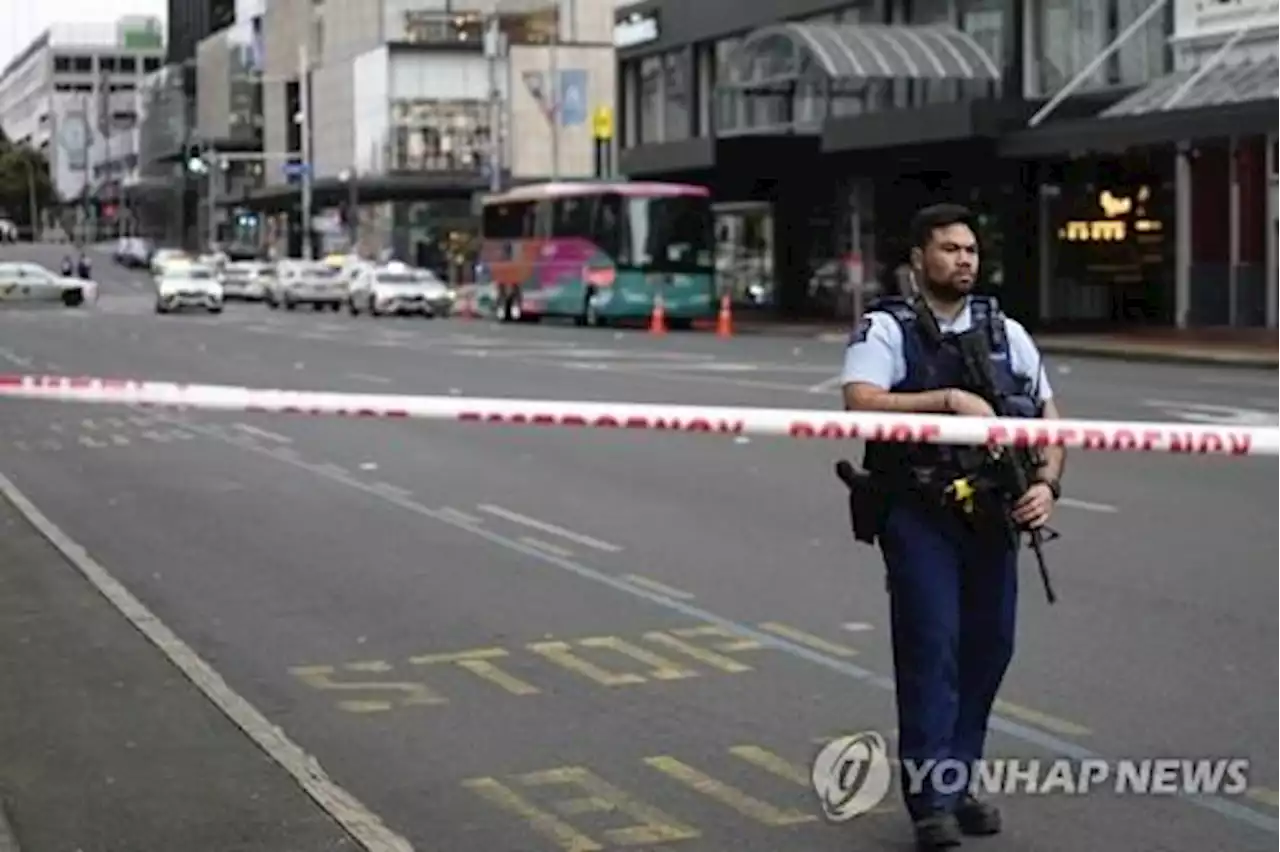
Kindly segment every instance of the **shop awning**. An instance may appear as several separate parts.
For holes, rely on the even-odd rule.
[[[1091,118],[1049,123],[1034,129],[1011,134],[1002,143],[1002,153],[1015,157],[1055,156],[1073,152],[1110,151],[1131,147],[1170,144],[1177,142],[1276,133],[1280,101],[1280,66],[1274,56],[1264,60],[1216,67],[1196,77],[1190,70],[1158,78]]]
[[[739,82],[745,84],[800,73],[796,56],[803,54],[830,79],[840,81],[869,80],[964,80],[999,81],[1000,69],[983,48],[969,35],[951,25],[895,25],[808,23],[782,23],[763,27],[748,35],[739,49],[738,58],[743,74]]]

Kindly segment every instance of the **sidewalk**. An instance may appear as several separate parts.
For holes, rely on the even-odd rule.
[[[1265,329],[1148,329],[1104,334],[1036,334],[1035,339],[1042,351],[1050,354],[1175,363],[1271,368],[1280,366],[1280,341],[1275,330]],[[758,317],[739,317],[734,316],[734,333],[743,335],[811,338],[827,343],[846,343],[851,331],[851,324],[819,320],[808,322],[784,321]]]
[[[219,711],[2,497],[0,497],[0,738],[0,851],[38,852],[122,852],[126,850],[180,850],[184,852],[329,852],[358,849],[356,843]]]

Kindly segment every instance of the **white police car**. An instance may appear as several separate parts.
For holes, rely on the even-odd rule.
[[[98,285],[94,281],[71,276],[63,276],[38,264],[25,262],[0,262],[0,303],[18,302],[25,303],[58,302],[68,307],[74,307],[98,301]]]
[[[351,283],[348,295],[348,309],[353,316],[366,310],[373,316],[393,314],[413,314],[430,317],[447,315],[451,311],[455,296],[454,292],[430,271],[414,268],[402,263],[391,263],[385,265],[368,267],[360,270]]]
[[[212,314],[222,313],[224,302],[224,292],[215,270],[209,266],[190,263],[172,263],[165,266],[156,280],[157,289],[155,307],[155,313],[162,314],[193,308],[204,310]]]

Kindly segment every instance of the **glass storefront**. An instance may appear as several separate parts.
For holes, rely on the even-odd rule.
[[[389,171],[431,171],[478,172],[482,170],[489,155],[490,109],[484,100],[455,100],[411,99],[392,101],[392,128],[388,167]]]

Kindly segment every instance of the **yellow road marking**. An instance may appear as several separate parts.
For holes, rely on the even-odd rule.
[[[769,826],[787,826],[817,821],[817,815],[793,809],[782,809],[754,797],[730,785],[711,777],[671,756],[657,756],[643,759],[646,764],[746,817]]]
[[[601,648],[611,650],[629,657],[654,668],[647,673],[649,677],[658,680],[679,680],[698,676],[698,672],[688,668],[646,649],[642,648],[615,636],[588,637],[579,641],[580,646],[595,649]]]
[[[410,658],[409,663],[416,665],[431,665],[445,663],[451,663],[469,671],[484,679],[501,687],[511,694],[520,695],[538,694],[540,689],[500,669],[490,661],[509,656],[509,652],[500,648],[488,648],[460,652],[424,655]]]
[[[693,594],[686,592],[652,579],[636,574],[627,574],[623,578],[633,584],[659,593],[675,599],[684,600],[691,600],[695,598]]]
[[[733,746],[729,751],[733,755],[796,785],[812,790],[811,772],[801,765],[793,763],[761,747],[752,745]],[[875,807],[863,815],[893,813],[898,810],[891,805],[882,804]],[[897,765],[894,759],[892,765]]]
[[[750,671],[751,667],[737,661],[724,655],[698,646],[672,635],[658,631],[652,631],[643,635],[645,640],[683,653],[704,664],[728,673],[738,673]]]
[[[532,643],[526,646],[532,651],[565,668],[604,686],[616,686],[643,683],[646,679],[633,673],[617,673],[611,672],[574,654],[569,643],[557,641]]]
[[[758,650],[764,647],[759,641],[741,636],[719,625],[706,624],[694,627],[672,629],[667,632],[682,638],[718,637],[726,641],[715,646],[717,651],[727,654],[750,650]]]
[[[339,681],[334,678],[338,670],[333,666],[292,667],[291,673],[315,689],[350,692],[389,693],[400,696],[398,703],[406,705],[434,705],[447,703],[446,699],[420,683],[385,681]],[[357,699],[353,701],[340,701],[339,706],[352,712],[372,712],[374,708],[381,710],[391,710],[395,703],[385,698],[376,701],[368,699]],[[346,664],[343,668],[346,672],[383,674],[391,671],[391,665],[383,661],[371,661]]]
[[[536,831],[567,852],[599,852],[605,848],[555,816],[538,808],[514,790],[491,777],[467,779],[461,785],[492,803],[524,819]]]
[[[837,644],[800,630],[778,622],[766,622],[757,626],[763,629],[818,651],[842,657],[849,657],[856,656],[858,652],[845,646]]]
[[[1271,789],[1256,787],[1251,787],[1245,791],[1244,796],[1252,800],[1271,807],[1278,807],[1278,798],[1277,791]]]
[[[628,846],[658,844],[700,837],[700,832],[693,827],[685,825],[657,808],[640,801],[583,767],[566,766],[515,776],[521,784],[531,787],[570,785],[576,786],[587,793],[587,797],[560,801],[552,806],[563,815],[579,815],[591,812],[618,812],[635,819],[637,824],[624,828],[606,830],[601,833],[614,844]]]
[[[731,754],[796,785],[807,787],[811,784],[810,773],[801,766],[790,762],[769,751],[758,746],[750,745],[739,745],[729,749]]]
[[[1088,736],[1092,733],[1090,729],[1071,721],[1064,719],[1010,702],[998,699],[993,703],[995,711],[1046,730],[1065,736],[1072,737]]]

